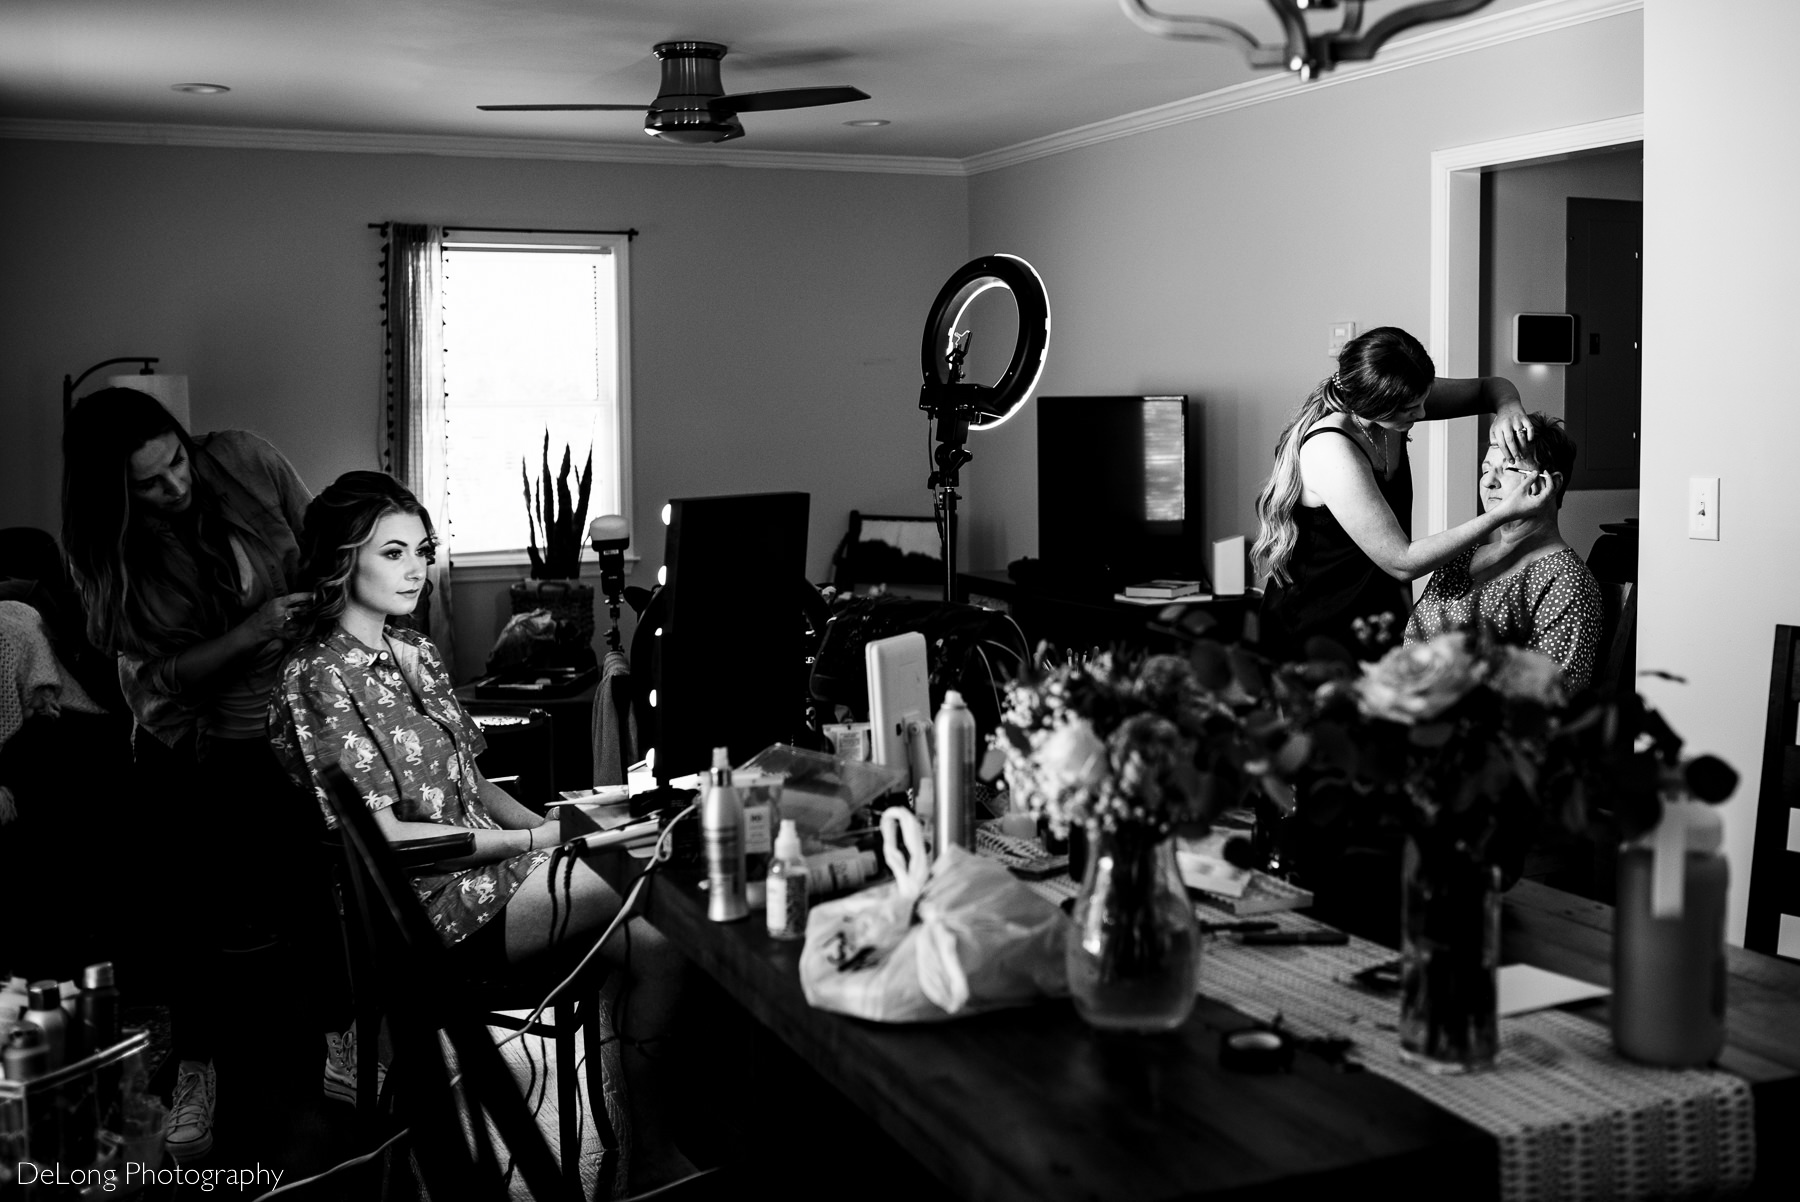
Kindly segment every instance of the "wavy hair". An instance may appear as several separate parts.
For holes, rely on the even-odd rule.
[[[88,640],[104,651],[167,655],[190,643],[225,633],[237,600],[235,571],[218,499],[197,468],[203,454],[172,414],[156,398],[132,388],[107,388],[83,397],[70,411],[63,431],[62,543],[88,615]],[[150,441],[173,432],[189,458],[193,491],[189,511],[168,525],[177,532],[173,543],[151,526],[147,512],[134,503],[129,459]]]
[[[1338,371],[1315,387],[1277,439],[1273,470],[1256,501],[1261,530],[1252,549],[1252,564],[1257,577],[1290,583],[1287,567],[1297,544],[1297,527],[1292,516],[1304,490],[1299,451],[1305,434],[1328,413],[1345,412],[1365,422],[1384,421],[1407,408],[1427,393],[1437,373],[1427,350],[1412,335],[1396,327],[1378,327],[1349,342],[1340,353]]]
[[[313,595],[297,619],[298,637],[308,641],[331,633],[346,610],[359,551],[371,541],[380,518],[393,514],[410,514],[421,519],[435,560],[436,534],[429,512],[405,486],[384,472],[361,470],[343,474],[309,503],[304,516],[299,581]],[[431,586],[428,580],[421,594],[421,606],[430,596]]]

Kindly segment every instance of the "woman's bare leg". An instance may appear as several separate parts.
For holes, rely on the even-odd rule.
[[[610,939],[600,955],[626,975],[626,992],[615,1020],[621,1040],[621,1055],[631,1109],[633,1146],[629,1187],[634,1192],[671,1181],[692,1169],[674,1145],[673,1084],[668,1078],[666,1040],[686,967],[685,958],[651,925],[635,917]],[[550,948],[555,933],[563,943],[580,943],[597,937],[619,912],[621,897],[590,865],[577,860],[565,891],[566,866],[541,867],[528,877],[506,907],[506,953],[515,963]]]

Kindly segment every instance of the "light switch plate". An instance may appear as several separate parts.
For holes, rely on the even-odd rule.
[[[1688,538],[1717,541],[1720,537],[1719,530],[1719,477],[1690,477],[1688,497]]]
[[[1357,327],[1354,321],[1334,322],[1330,324],[1327,354],[1336,359],[1347,343],[1356,337]]]

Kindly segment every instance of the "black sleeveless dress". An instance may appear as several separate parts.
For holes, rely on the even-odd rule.
[[[1297,543],[1287,566],[1290,583],[1269,582],[1261,605],[1259,644],[1264,653],[1279,662],[1303,657],[1308,638],[1331,638],[1361,659],[1371,659],[1400,641],[1411,605],[1408,587],[1379,568],[1349,536],[1326,505],[1314,507],[1296,506],[1292,515],[1297,528]],[[1409,539],[1413,492],[1405,441],[1390,478],[1375,474],[1378,489]],[[1322,425],[1305,434],[1300,443],[1327,432],[1346,438],[1368,455],[1362,444],[1344,430]],[[1375,639],[1360,637],[1353,624],[1362,618]],[[1384,629],[1378,617],[1392,614]]]

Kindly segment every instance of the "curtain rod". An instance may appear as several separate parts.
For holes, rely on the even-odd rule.
[[[608,230],[545,229],[513,227],[447,226],[446,229],[464,230],[474,232],[497,233],[550,234],[586,235],[622,235],[631,240],[640,235],[638,229]],[[367,228],[381,230],[385,230],[390,223],[386,222],[367,222]]]

